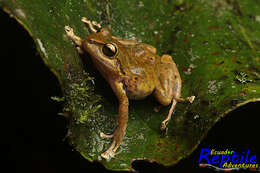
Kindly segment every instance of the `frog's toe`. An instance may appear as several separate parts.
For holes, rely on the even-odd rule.
[[[164,131],[166,128],[166,122],[163,121],[161,124],[161,128],[160,126],[161,131]]]
[[[101,157],[107,160],[108,160],[114,157],[115,153],[111,150],[107,150],[107,151],[101,154]]]
[[[87,24],[91,23],[90,20],[89,21],[86,17],[82,17],[81,20],[82,22]]]
[[[96,21],[92,21],[92,24],[100,29],[101,28],[101,24],[97,23]]]
[[[105,134],[102,132],[100,132],[100,136],[102,139],[109,138],[113,138],[114,135],[113,134],[109,135]]]
[[[70,35],[74,35],[73,28],[72,28],[69,26],[65,26],[65,30],[66,34],[70,36]]]
[[[77,45],[75,46],[81,46],[82,42],[81,38],[74,34],[73,28],[72,28],[69,26],[65,26],[65,30],[66,34],[69,38],[70,39]]]
[[[195,96],[191,96],[187,98],[190,103],[194,103],[193,102],[195,98]]]

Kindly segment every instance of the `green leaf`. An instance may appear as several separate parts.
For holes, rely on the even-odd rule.
[[[30,34],[35,42],[43,60],[46,64],[58,78],[64,94],[65,102],[64,110],[72,115],[69,121],[70,140],[72,144],[84,157],[90,161],[99,160],[107,169],[116,170],[130,170],[132,160],[145,158],[166,165],[172,165],[188,155],[194,150],[213,125],[222,117],[237,107],[249,102],[260,101],[260,2],[253,0],[179,0],[175,1],[169,0],[144,0],[140,1],[120,0],[69,0],[59,1],[47,0],[43,1],[23,0],[0,0],[0,7],[21,23]],[[99,22],[103,25],[110,24],[114,35],[121,38],[138,40],[156,47],[159,55],[170,54],[178,66],[183,82],[182,97],[195,95],[196,99],[192,105],[178,103],[173,118],[168,125],[168,131],[166,136],[159,130],[160,124],[167,114],[169,107],[162,108],[158,113],[153,111],[156,101],[153,96],[141,101],[130,101],[129,121],[125,138],[114,159],[107,161],[101,159],[100,154],[107,149],[111,141],[99,139],[99,132],[112,133],[116,124],[118,103],[111,90],[98,73],[87,65],[87,69],[78,54],[75,47],[65,35],[64,26],[68,25],[72,27],[77,35],[84,37],[89,33],[81,20],[83,16]],[[89,57],[84,57],[88,64]]]

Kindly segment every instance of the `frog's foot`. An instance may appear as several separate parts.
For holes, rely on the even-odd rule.
[[[76,35],[74,33],[73,28],[72,28],[69,26],[65,26],[65,31],[67,36],[79,47],[80,47],[82,43],[82,39]]]
[[[124,127],[120,127],[118,126],[115,131],[112,135],[105,135],[105,134],[101,132],[100,135],[101,138],[113,138],[113,141],[109,148],[103,153],[101,155],[102,158],[107,159],[114,157],[116,151],[119,147],[123,139],[125,132],[126,126]]]
[[[81,21],[86,24],[88,24],[89,27],[91,31],[95,32],[96,34],[97,30],[93,27],[95,26],[100,29],[101,27],[101,25],[95,21],[92,21],[92,22],[85,17],[82,17]]]
[[[168,121],[164,120],[161,124],[161,128],[160,126],[161,131],[164,131],[166,129],[167,125],[167,124],[169,120]]]
[[[191,96],[184,99],[185,98],[173,98],[179,102],[188,102],[193,103],[193,102],[195,98],[195,96]]]
[[[115,142],[113,140],[113,142],[109,148],[108,150],[101,154],[101,157],[107,160],[114,157],[115,153],[113,150],[114,146],[115,146]]]

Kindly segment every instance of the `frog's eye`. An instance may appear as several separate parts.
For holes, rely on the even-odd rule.
[[[107,56],[108,57],[112,57],[116,55],[117,51],[117,49],[115,45],[111,43],[107,43],[109,44],[105,44],[102,49],[103,54]]]

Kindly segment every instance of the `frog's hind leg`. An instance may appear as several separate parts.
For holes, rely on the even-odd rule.
[[[165,130],[167,125],[167,124],[171,118],[171,117],[173,113],[173,111],[178,101],[179,102],[188,102],[193,103],[193,102],[195,98],[195,96],[191,96],[184,99],[184,98],[177,97],[179,98],[173,98],[171,107],[169,111],[168,115],[165,120],[162,121],[160,129],[163,130]]]
[[[162,121],[160,129],[164,130],[166,129],[166,125],[169,121],[171,118],[174,109],[178,101],[179,102],[188,102],[192,103],[195,97],[195,96],[188,97],[184,99],[185,98],[181,98],[181,91],[182,83],[181,78],[176,65],[172,59],[173,58],[169,55],[163,55],[161,58],[161,62],[159,68],[160,69],[159,73],[159,77],[160,85],[156,87],[156,89],[154,93],[156,98],[158,102],[165,106],[171,104],[171,107],[169,111],[168,115],[165,120]]]
[[[173,98],[172,104],[167,117],[165,117],[167,118],[162,121],[160,129],[162,130],[162,131],[166,129],[167,124],[170,120],[173,113],[173,111],[177,103],[178,102],[174,99]]]
[[[81,21],[89,26],[90,30],[96,33],[98,31],[93,27],[95,26],[100,29],[101,29],[101,25],[95,21],[92,21],[92,22],[85,17],[82,17]]]
[[[72,28],[69,26],[65,26],[65,30],[66,34],[69,38],[70,39],[76,44],[77,49],[79,53],[83,53],[83,50],[81,49],[82,43],[82,39],[76,35],[74,33],[73,28]]]

